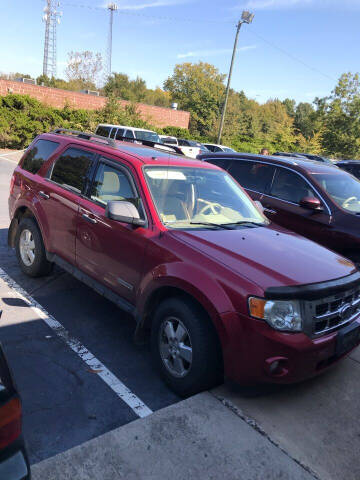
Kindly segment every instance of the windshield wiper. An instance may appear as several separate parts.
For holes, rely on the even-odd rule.
[[[246,225],[250,226],[255,227],[263,226],[265,224],[252,221],[247,221],[243,220],[245,221],[241,221],[229,223],[226,225],[231,225],[235,226],[240,225]]]
[[[208,226],[212,226],[225,229],[232,230],[234,229],[230,226],[232,224],[220,224],[208,222],[204,221],[205,222],[190,222],[191,225],[199,225]]]

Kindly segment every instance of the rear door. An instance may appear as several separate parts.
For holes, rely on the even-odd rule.
[[[42,183],[40,194],[43,209],[49,226],[48,233],[48,250],[58,255],[70,263],[75,263],[75,240],[80,196],[85,192],[87,184],[87,177],[93,165],[95,154],[89,150],[75,146],[68,147],[56,158],[48,172],[47,176]]]
[[[274,178],[266,193],[261,197],[261,201],[265,209],[265,213],[269,219],[280,225],[320,243],[326,244],[328,239],[331,219],[330,210],[320,195],[315,189],[310,182],[298,173],[289,169],[282,167],[277,167]],[[318,212],[301,207],[300,202],[305,196],[318,198],[322,202],[323,210]]]
[[[228,167],[228,171],[248,193],[254,201],[261,201],[263,193],[268,189],[272,182],[275,173],[275,169],[274,165],[249,160],[233,159]]]
[[[80,199],[80,206],[77,225],[76,256],[76,263],[79,268],[117,293],[131,303],[135,302],[135,293],[141,277],[147,235],[149,231],[147,227],[136,227],[107,218],[105,212],[107,203],[111,200],[120,201],[125,200],[134,203],[140,211],[141,216],[145,219],[143,208],[136,182],[129,168],[125,165],[106,157],[101,157],[98,162],[93,182],[89,188],[86,196]]]

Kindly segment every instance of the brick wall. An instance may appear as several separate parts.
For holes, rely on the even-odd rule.
[[[77,92],[73,92],[65,90],[26,84],[19,82],[0,79],[0,96],[4,96],[9,93],[26,94],[54,107],[61,108],[67,103],[74,108],[94,110],[102,108],[106,102],[106,97],[97,97]],[[188,128],[189,124],[190,116],[189,112],[154,106],[143,104],[137,104],[137,108],[142,118],[151,124],[158,127],[172,126],[184,128]],[[120,103],[124,106],[130,102],[121,100]]]

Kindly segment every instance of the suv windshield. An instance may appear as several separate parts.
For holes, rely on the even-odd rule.
[[[353,213],[360,214],[360,181],[348,173],[344,172],[340,170],[333,173],[312,173],[313,178],[317,181],[337,205]]]
[[[157,211],[163,223],[172,228],[216,228],[225,225],[248,224],[267,225],[268,221],[259,211],[240,187],[226,172],[203,168],[179,167],[146,167],[144,171],[146,180],[150,189]]]
[[[159,136],[157,133],[150,131],[146,131],[136,130],[134,131],[135,135],[135,138],[139,140],[151,141],[154,142],[161,143],[161,141]]]

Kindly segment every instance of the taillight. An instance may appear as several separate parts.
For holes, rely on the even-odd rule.
[[[16,397],[10,400],[6,403],[0,407],[0,449],[2,449],[9,445],[13,442],[20,436],[21,432],[21,412],[22,412],[20,399]]]
[[[15,174],[13,174],[11,179],[10,186],[10,195],[13,194],[14,187],[15,181]]]

